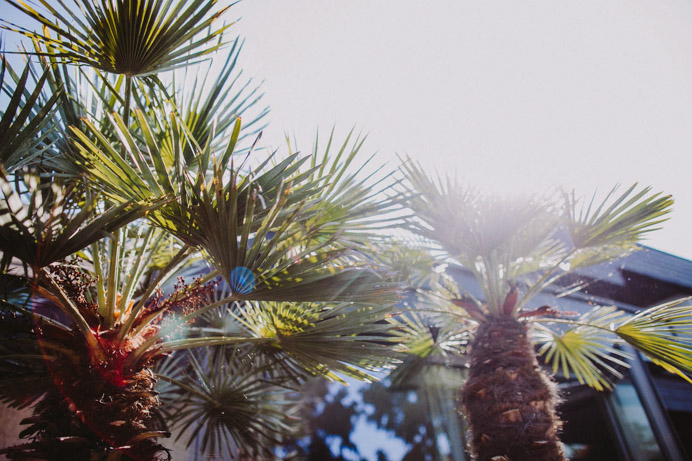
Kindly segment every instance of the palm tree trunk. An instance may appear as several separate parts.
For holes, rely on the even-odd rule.
[[[469,378],[462,391],[462,403],[471,427],[473,450],[478,460],[511,461],[565,460],[557,433],[561,424],[555,413],[555,408],[558,401],[556,384],[538,366],[534,349],[527,338],[528,329],[525,323],[509,316],[490,317],[480,325],[471,347]]]

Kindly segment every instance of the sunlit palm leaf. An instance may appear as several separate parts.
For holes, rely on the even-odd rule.
[[[214,80],[208,85],[207,80],[212,73],[206,69],[191,67],[184,68],[184,77],[181,83],[174,83],[174,87],[179,84],[179,101],[180,113],[190,132],[199,146],[206,146],[209,142],[211,152],[220,158],[237,117],[243,117],[242,132],[239,139],[257,134],[266,125],[260,125],[268,111],[267,107],[261,109],[254,115],[248,115],[251,109],[259,102],[263,95],[258,87],[253,87],[251,80],[241,81],[242,71],[238,70],[238,57],[243,45],[240,39],[235,39],[230,50],[223,52],[227,55],[224,64]],[[194,154],[192,148],[188,144],[183,157],[189,160]],[[196,70],[194,80],[186,78],[191,70]],[[189,85],[197,90],[192,93],[186,91]],[[204,76],[199,79],[200,71]]]
[[[182,121],[174,114],[163,128],[168,134],[168,148],[160,144],[161,136],[152,129],[146,116],[140,111],[135,111],[138,124],[145,142],[143,146],[118,115],[111,117],[111,123],[118,132],[119,144],[125,145],[125,152],[117,145],[109,140],[95,124],[86,121],[87,131],[74,130],[79,142],[77,146],[82,158],[79,162],[84,172],[91,175],[109,198],[119,203],[131,200],[145,200],[167,196],[177,198],[159,211],[148,215],[156,224],[174,232],[183,233],[196,224],[189,216],[192,199],[203,200],[203,194],[216,193],[221,188],[225,194],[235,193],[238,219],[243,216],[248,197],[258,194],[263,206],[257,208],[256,213],[261,216],[267,213],[289,183],[299,184],[306,179],[307,173],[299,174],[298,170],[305,159],[299,160],[293,155],[271,167],[267,167],[270,158],[255,168],[251,175],[242,175],[239,169],[232,167],[232,156],[240,135],[241,125],[238,119],[222,158],[214,158],[208,145],[200,147]],[[289,199],[289,203],[296,203],[309,196],[309,191],[315,189],[295,186]],[[186,159],[185,152],[191,147],[196,151],[194,156]],[[223,177],[228,168],[233,170],[234,176],[229,180]]]
[[[647,356],[655,363],[670,372],[678,375],[692,383],[692,306],[688,304],[689,300],[684,299],[667,303],[644,310],[618,326],[614,331],[621,338]]]
[[[616,195],[617,187],[613,188],[601,203],[595,203],[595,195],[587,205],[575,197],[574,193],[565,195],[565,202],[567,226],[575,249],[583,251],[573,257],[572,266],[599,263],[598,254],[606,252],[607,258],[611,259],[615,253],[625,254],[646,234],[657,229],[659,224],[667,219],[666,215],[671,211],[673,200],[670,196],[664,196],[660,193],[651,193],[649,186],[637,191],[637,184],[634,184],[620,195]]]
[[[371,244],[369,253],[377,267],[388,268],[394,275],[393,281],[401,282],[410,287],[419,288],[429,283],[440,275],[437,271],[445,268],[436,259],[431,250],[425,247],[422,241],[413,239],[404,241],[393,238]]]
[[[434,322],[413,311],[404,313],[391,321],[396,327],[393,331],[393,335],[401,341],[404,352],[401,356],[402,362],[390,373],[389,378],[393,387],[403,387],[411,385],[424,374],[426,369],[431,363],[431,359],[436,357],[442,360],[451,355],[464,356],[470,337],[470,331],[462,324],[450,322],[448,318],[441,322]]]
[[[504,254],[513,259],[530,255],[555,229],[556,221],[549,213],[550,209],[549,204],[539,198],[513,199],[486,195],[464,187],[452,178],[434,180],[426,175],[420,166],[409,160],[402,165],[403,172],[410,185],[407,191],[409,198],[408,205],[415,213],[416,220],[412,220],[409,226],[412,231],[439,243],[454,257],[461,257],[463,262],[472,262],[481,257],[486,257],[494,252]]]
[[[160,229],[145,225],[147,223],[139,221],[117,230],[111,234],[108,240],[94,242],[83,254],[89,261],[93,273],[96,296],[93,300],[102,318],[104,328],[111,328],[117,323],[122,323],[128,320],[130,316],[137,316],[141,307],[148,299],[141,299],[151,294],[153,280],[164,284],[187,260],[184,250],[181,257],[181,246],[173,242],[171,238]]]
[[[367,137],[359,135],[355,136],[353,128],[340,145],[334,141],[335,130],[332,128],[325,147],[320,146],[319,133],[314,142],[310,165],[311,172],[310,180],[319,184],[313,201],[314,205],[319,211],[315,219],[315,225],[322,228],[318,237],[328,238],[340,230],[340,239],[346,239],[353,244],[362,244],[377,237],[373,231],[391,224],[400,217],[401,204],[392,197],[392,188],[396,183],[391,174],[382,174],[383,167],[376,167],[372,164],[373,156],[363,158],[362,147]]]
[[[0,66],[0,85],[2,92],[7,94],[9,98],[8,105],[1,110],[2,116],[0,123],[0,165],[6,172],[11,173],[33,162],[43,154],[46,149],[50,147],[51,132],[56,129],[54,118],[56,110],[56,104],[61,95],[60,88],[56,88],[48,98],[42,98],[43,87],[49,74],[49,70],[45,69],[30,90],[28,87],[31,65],[27,63],[20,77],[15,74],[2,55]],[[6,79],[6,74],[11,74],[11,79]]]
[[[539,353],[552,367],[554,373],[561,371],[565,377],[575,376],[580,383],[588,385],[598,390],[612,389],[612,378],[621,378],[622,374],[618,371],[618,367],[629,367],[625,359],[630,357],[616,346],[618,342],[611,329],[612,325],[621,322],[627,315],[613,306],[609,307],[597,307],[575,320],[576,326],[563,331],[554,331],[542,325],[537,325],[535,340],[540,346]]]
[[[557,264],[564,245],[552,238],[559,224],[554,208],[548,200],[537,197],[505,197],[486,195],[464,187],[455,180],[448,177],[435,180],[426,175],[420,166],[409,160],[401,167],[409,185],[406,191],[408,207],[414,212],[414,216],[409,219],[406,226],[409,230],[440,245],[452,259],[469,269],[480,283],[484,292],[485,302],[491,312],[499,313],[514,277],[521,276],[549,262]]]
[[[47,171],[53,171],[61,176],[74,177],[79,175],[80,171],[73,163],[72,158],[68,127],[73,126],[83,128],[83,120],[88,119],[99,122],[110,139],[115,139],[114,131],[110,129],[105,114],[111,113],[123,102],[118,93],[123,85],[124,78],[107,75],[91,68],[69,66],[59,62],[53,57],[39,57],[41,68],[32,63],[28,64],[29,80],[25,86],[36,90],[42,89],[30,116],[34,119],[40,118],[45,104],[54,100],[54,105],[48,127],[40,131],[40,144],[34,146],[33,156],[39,156],[41,169]],[[7,70],[16,83],[21,79],[8,64]],[[34,95],[25,89],[24,99],[30,100]],[[36,50],[40,51],[39,44],[35,43]]]
[[[356,379],[370,381],[374,379],[370,373],[380,371],[392,362],[391,345],[394,340],[389,334],[393,326],[384,320],[391,311],[391,306],[376,306],[360,303],[346,303],[327,305],[304,303],[296,304],[265,302],[261,303],[247,302],[235,316],[237,321],[255,337],[271,339],[271,343],[260,346],[261,353],[272,356],[294,376],[323,376],[334,381],[343,382],[342,376],[348,376]]]
[[[4,177],[0,175],[0,185],[4,198],[0,203],[0,249],[4,254],[13,256],[35,268],[40,268],[71,255],[102,238],[108,233],[144,216],[146,212],[159,204],[142,204],[124,203],[105,210],[98,210],[94,204],[86,204],[80,209],[74,201],[79,199],[71,188],[66,190],[55,183],[44,185],[37,175],[28,174],[23,177],[28,190],[25,201],[21,196]]]
[[[330,240],[313,238],[323,229],[310,220],[320,212],[302,203],[312,200],[321,182],[308,180],[312,171],[300,172],[301,161],[293,155],[271,167],[266,167],[267,162],[257,167],[252,175],[242,176],[239,169],[232,169],[228,175],[224,163],[213,163],[214,157],[204,153],[197,154],[189,168],[183,168],[184,156],[181,149],[177,150],[175,166],[166,166],[144,120],[140,118],[148,146],[148,152],[142,152],[117,115],[114,119],[131,156],[126,157],[99,134],[96,126],[89,126],[93,135],[100,138],[100,147],[93,143],[82,132],[77,132],[81,142],[80,149],[86,161],[84,168],[90,172],[108,195],[117,202],[148,197],[165,197],[170,193],[178,198],[146,215],[157,225],[167,230],[187,244],[204,250],[208,259],[230,284],[231,273],[237,269],[250,271],[255,282],[251,290],[241,291],[238,299],[305,300],[338,300],[365,294],[379,295],[389,290],[386,281],[372,271],[330,264],[343,253],[328,252],[314,257],[314,253],[329,246]],[[226,152],[232,154],[239,135],[240,126],[237,122]],[[231,156],[224,154],[225,161],[231,163]],[[316,241],[312,246],[304,247],[309,241]],[[196,171],[196,175],[191,177],[188,170]]]
[[[256,364],[252,356],[235,349],[231,351],[203,349],[196,353],[189,352],[186,356],[190,371],[182,376],[168,376],[160,374],[160,378],[179,388],[184,397],[177,402],[183,404],[178,411],[170,412],[170,418],[178,430],[179,437],[189,430],[188,448],[195,440],[200,440],[202,453],[220,457],[225,453],[232,458],[242,455],[263,456],[269,455],[273,446],[281,442],[281,437],[291,433],[291,415],[295,402],[287,389],[266,381],[262,375],[264,370]]]
[[[38,0],[47,13],[40,12],[26,3],[13,0],[5,1],[40,24],[45,32],[39,33],[3,20],[0,27],[20,33],[42,44],[47,51],[33,53],[52,56],[68,62],[83,64],[105,71],[130,76],[144,76],[186,65],[218,49],[223,44],[216,42],[228,25],[209,31],[210,27],[227,8],[218,9],[215,0],[203,2],[184,0],[173,1],[157,0],[117,0],[94,3],[86,0],[74,0],[70,5],[61,0],[57,2]]]
[[[185,242],[203,249],[210,261],[233,289],[238,299],[301,301],[371,299],[392,294],[386,279],[375,271],[356,266],[347,268],[333,263],[344,253],[321,251],[331,242],[305,246],[321,228],[305,228],[306,221],[314,215],[313,211],[304,212],[301,204],[292,205],[291,201],[310,195],[311,185],[283,190],[271,208],[263,210],[259,193],[239,197],[239,192],[251,190],[252,184],[245,188],[234,186],[238,172],[232,172],[228,187],[223,185],[223,173],[218,168],[215,174],[216,180],[210,193],[204,188],[199,195],[191,196],[187,221],[168,218],[175,223],[171,231]],[[247,272],[248,281],[240,286],[235,280],[239,271]]]

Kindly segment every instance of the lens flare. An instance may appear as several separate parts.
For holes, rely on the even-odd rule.
[[[246,294],[252,292],[255,288],[256,283],[254,274],[247,268],[241,266],[233,269],[230,274],[230,284],[233,291],[242,294]]]

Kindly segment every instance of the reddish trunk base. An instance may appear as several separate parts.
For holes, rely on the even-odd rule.
[[[471,350],[471,364],[469,378],[461,394],[462,403],[471,426],[473,450],[479,460],[506,461],[552,461],[565,459],[557,433],[561,424],[555,414],[555,407],[558,401],[556,385],[538,366],[533,347],[528,340],[526,324],[510,316],[490,318],[479,327]]]
[[[115,451],[122,453],[122,460],[150,461],[171,459],[167,450],[156,442],[157,438],[170,436],[158,411],[159,402],[155,388],[156,381],[150,369],[145,366],[137,372],[127,372],[121,368],[124,361],[116,348],[108,352],[107,360],[101,365],[92,365],[88,352],[82,347],[78,362],[62,357],[47,363],[57,389],[48,393],[34,408],[34,416],[22,422],[30,425],[19,436],[23,438],[32,438],[32,442],[0,451],[10,459],[27,460],[79,459],[104,460]],[[65,346],[66,350],[79,350],[79,337],[66,337]]]

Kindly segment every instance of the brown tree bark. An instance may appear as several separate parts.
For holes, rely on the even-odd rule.
[[[557,387],[552,379],[541,370],[537,362],[534,349],[528,339],[528,329],[526,323],[509,316],[490,317],[479,326],[475,339],[471,345],[469,378],[462,391],[461,398],[463,407],[471,426],[473,450],[478,460],[507,461],[558,461],[565,460],[558,434],[561,423],[554,412],[558,402]]]

